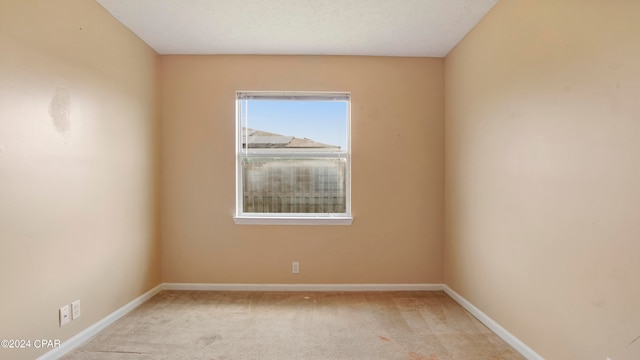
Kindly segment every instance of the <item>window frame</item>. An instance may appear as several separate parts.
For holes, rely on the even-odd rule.
[[[236,199],[234,219],[235,224],[258,225],[351,225],[353,220],[351,211],[351,92],[301,91],[236,91],[235,161],[236,165],[235,185]],[[335,154],[340,154],[339,158],[344,158],[346,163],[345,178],[345,213],[244,213],[243,208],[243,184],[242,161],[249,153],[251,157],[272,157],[276,153],[284,157],[336,158]],[[345,149],[339,152],[309,151],[295,153],[294,151],[287,153],[281,150],[265,149],[242,149],[243,140],[242,105],[242,100],[282,100],[305,101],[346,101],[346,142]]]

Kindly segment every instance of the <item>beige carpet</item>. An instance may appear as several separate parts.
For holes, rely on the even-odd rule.
[[[63,358],[67,360],[80,359],[205,359],[210,360],[253,359],[403,359],[407,360],[524,359],[520,355],[472,316],[443,292],[221,292],[199,291],[163,291],[115,323]]]

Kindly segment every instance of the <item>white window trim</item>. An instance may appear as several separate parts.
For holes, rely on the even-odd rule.
[[[350,92],[296,92],[268,91],[238,91],[236,95],[236,140],[235,144],[236,164],[236,177],[235,181],[236,191],[236,207],[233,219],[235,224],[244,225],[351,225],[353,221],[351,210],[351,137],[350,131],[351,125]],[[242,141],[242,123],[240,117],[241,109],[240,100],[253,99],[268,99],[281,100],[287,97],[302,100],[347,100],[346,148],[342,156],[347,160],[346,189],[346,212],[338,214],[298,213],[242,213],[242,207],[242,172],[240,164]],[[306,156],[335,157],[325,153],[319,154],[310,152],[303,154],[289,154],[293,156]],[[252,151],[252,156],[269,156],[262,154],[257,154]]]
[[[351,216],[319,217],[316,216],[312,217],[305,217],[295,216],[299,214],[291,214],[291,216],[250,216],[238,215],[234,216],[234,223],[241,225],[351,225],[354,220]]]

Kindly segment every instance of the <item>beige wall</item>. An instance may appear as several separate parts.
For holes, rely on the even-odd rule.
[[[633,342],[640,334],[640,21],[640,1],[612,1],[502,0],[448,56],[445,62],[446,205],[445,282],[547,359],[640,359],[640,341]]]
[[[162,251],[163,281],[194,283],[440,283],[442,279],[443,134],[442,59],[343,57],[210,56],[164,56],[160,59],[162,135]],[[232,218],[235,204],[235,160],[234,145],[235,117],[235,94],[236,90],[324,90],[351,91],[352,98],[352,209],[355,220],[352,226],[277,226],[235,225]],[[291,261],[300,261],[301,274],[291,274]]]
[[[0,268],[0,339],[55,339],[66,340],[156,285],[160,282],[156,168],[156,54],[94,2],[82,0],[3,0],[0,4]],[[82,317],[61,328],[58,324],[58,308],[77,299],[82,301]],[[33,359],[47,350],[34,350],[33,344],[31,350],[0,349],[0,359]]]

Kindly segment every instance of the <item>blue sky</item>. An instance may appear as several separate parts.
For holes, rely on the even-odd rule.
[[[292,101],[270,100],[248,100],[248,119],[243,118],[243,127],[302,138],[307,138],[322,143],[339,146],[344,150],[346,146],[346,123],[347,103],[343,101]],[[242,105],[244,110],[245,100]]]

